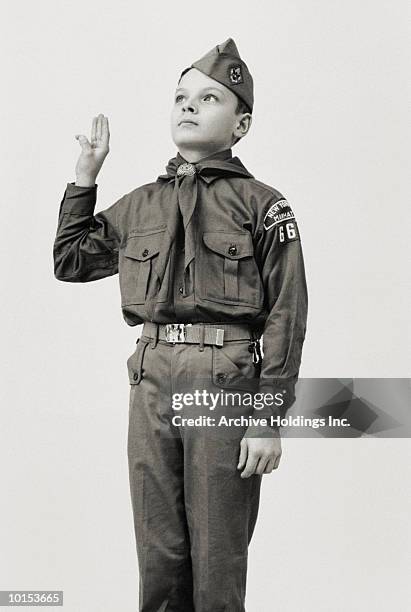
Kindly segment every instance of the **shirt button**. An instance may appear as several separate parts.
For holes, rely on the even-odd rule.
[[[235,255],[237,252],[237,248],[235,244],[234,244],[229,247],[228,252],[231,255]]]
[[[147,248],[143,250],[142,255],[144,257],[146,257],[148,255],[149,251]]]
[[[218,373],[217,376],[217,382],[220,383],[224,383],[226,381],[227,375],[226,373]]]

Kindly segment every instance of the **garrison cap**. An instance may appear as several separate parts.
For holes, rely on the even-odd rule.
[[[253,91],[253,79],[245,63],[241,58],[233,38],[228,38],[225,42],[215,47],[181,73],[180,78],[193,67],[197,69],[211,78],[224,85],[229,89],[248,106],[252,113],[254,100]]]

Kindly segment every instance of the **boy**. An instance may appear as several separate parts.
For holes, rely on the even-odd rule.
[[[307,292],[303,259],[297,224],[289,204],[277,190],[256,180],[231,151],[231,147],[250,131],[253,106],[253,80],[232,39],[227,39],[181,73],[171,117],[172,137],[179,151],[158,179],[125,195],[107,209],[94,215],[96,191],[95,179],[108,152],[109,137],[108,120],[102,114],[93,120],[90,144],[85,136],[78,136],[82,150],[76,169],[76,184],[69,183],[61,203],[54,250],[55,276],[62,281],[87,282],[119,273],[123,317],[130,326],[145,323],[135,351],[127,361],[130,386],[128,449],[131,492],[140,575],[140,612],[244,612],[248,544],[251,539],[257,515],[262,474],[277,468],[282,450],[275,421],[269,417],[287,410],[293,402],[306,326]],[[232,391],[256,381],[258,390],[272,399],[262,409],[248,405],[224,409],[226,415],[245,417],[246,423],[227,428],[228,434],[215,435],[214,427],[193,427],[183,416],[199,414],[188,407],[179,421],[173,402],[176,392],[193,386],[193,377],[202,382],[196,387]],[[264,358],[259,350],[259,339],[264,332]]]

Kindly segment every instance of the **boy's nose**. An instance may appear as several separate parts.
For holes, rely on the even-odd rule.
[[[182,106],[183,111],[196,112],[196,108],[194,104],[192,102],[188,101]]]

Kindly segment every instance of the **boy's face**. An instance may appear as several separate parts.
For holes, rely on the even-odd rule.
[[[183,75],[177,87],[171,117],[171,128],[173,141],[181,150],[194,149],[206,152],[218,151],[232,146],[235,130],[242,115],[235,114],[238,101],[236,95],[223,85],[194,68]]]

